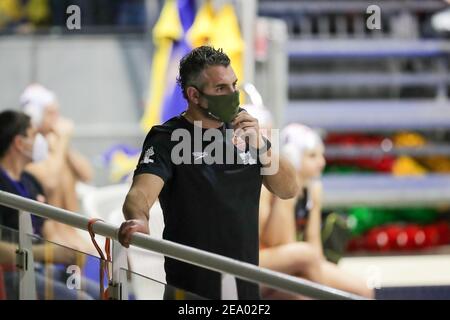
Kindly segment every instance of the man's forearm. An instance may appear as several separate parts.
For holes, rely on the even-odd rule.
[[[134,189],[129,192],[125,200],[123,207],[123,213],[126,220],[130,220],[134,219],[149,221],[149,213],[150,207],[146,199],[145,194],[138,189]]]
[[[151,174],[141,174],[133,177],[133,183],[127,195],[122,209],[126,221],[121,224],[118,235],[120,243],[127,248],[130,246],[133,233],[138,232],[146,234],[149,234],[149,210],[153,205],[161,191],[164,185],[164,181],[158,176]]]
[[[278,161],[278,169],[276,173],[271,175],[264,175],[264,183],[269,190],[273,193],[279,197],[283,199],[288,199],[293,197],[297,195],[299,190],[299,184],[297,180],[297,176],[296,172],[294,168],[289,162],[270,150],[260,156],[260,160],[264,167],[271,167],[274,161]]]

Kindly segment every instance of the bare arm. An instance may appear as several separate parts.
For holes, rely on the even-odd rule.
[[[259,208],[259,233],[260,239],[266,225],[271,212],[271,202],[272,194],[263,186],[262,186],[260,199]]]
[[[299,183],[297,180],[297,175],[295,169],[290,162],[269,149],[265,153],[262,149],[259,155],[260,162],[262,163],[264,176],[263,183],[267,189],[282,199],[287,199],[295,197],[299,191]],[[241,111],[236,117],[232,122],[232,123],[237,135],[248,138],[249,144],[252,147],[258,149],[263,148],[265,143],[260,130],[258,120],[245,111]]]
[[[89,160],[80,153],[73,149],[70,149],[67,155],[68,164],[73,171],[78,180],[87,183],[91,181],[93,177],[93,170]]]
[[[263,182],[267,189],[282,199],[289,199],[294,197],[298,194],[299,190],[299,184],[297,176],[295,169],[292,165],[288,160],[269,150],[260,157],[260,158],[264,168],[269,168],[273,166],[278,160],[278,170],[273,174],[264,175]]]
[[[48,192],[59,186],[61,173],[65,164],[73,127],[72,123],[62,121],[55,126],[55,132],[48,134],[46,138],[49,146],[49,154],[46,160],[38,163],[32,163],[26,166],[26,170],[34,176],[42,185],[47,192]]]
[[[149,233],[148,225],[149,217],[149,211],[156,200],[164,185],[164,181],[158,176],[151,174],[142,174],[134,177],[132,185],[126,197],[123,207],[123,213],[126,220],[121,226],[119,232],[119,240],[125,247],[129,246],[131,235],[136,232]]]
[[[274,203],[262,234],[262,243],[270,247],[291,243],[296,241],[295,211],[296,198],[287,199],[285,200],[275,197]]]
[[[312,245],[321,255],[323,258],[323,251],[321,237],[321,218],[322,196],[322,183],[319,181],[314,181],[310,187],[310,193],[313,206],[311,209],[308,220],[305,232],[306,237],[306,241]]]

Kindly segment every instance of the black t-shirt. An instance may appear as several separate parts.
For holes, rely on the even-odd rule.
[[[224,156],[232,154],[235,160],[233,164],[217,163],[210,164],[200,163],[217,154],[206,147],[212,142],[203,140],[200,146],[195,146],[192,138],[190,142],[191,149],[177,154],[190,158],[191,163],[176,164],[171,159],[171,151],[180,141],[171,141],[171,134],[176,129],[184,129],[194,137],[194,125],[180,115],[159,126],[154,126],[146,137],[135,175],[150,173],[160,177],[166,182],[158,198],[163,211],[165,226],[162,238],[253,264],[258,265],[258,222],[259,200],[262,182],[261,164],[254,151],[248,149],[240,150],[226,136],[225,129],[231,127],[227,123],[220,129],[222,133],[219,141],[230,153],[224,152]],[[220,299],[220,274],[166,257],[165,262],[166,279],[168,284],[200,295],[207,298]],[[237,279],[238,297],[242,299],[259,299],[259,289],[257,285]],[[195,130],[205,133],[207,129],[197,128]]]
[[[45,195],[42,187],[36,179],[30,174],[26,172],[22,173],[20,181],[14,181],[6,175],[6,174],[0,167],[0,190],[15,194],[21,196],[25,196],[31,199],[36,200],[39,195]],[[19,228],[18,210],[3,206],[0,206],[0,225],[16,230],[20,229]],[[42,237],[42,229],[45,219],[34,215],[32,215],[32,221],[33,233]],[[18,189],[17,185],[18,184],[20,189],[25,190],[26,194],[22,194],[21,190]]]

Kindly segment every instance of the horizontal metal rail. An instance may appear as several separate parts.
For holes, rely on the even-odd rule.
[[[148,235],[140,233],[136,233],[132,235],[130,244],[145,249],[162,254],[169,257],[195,265],[222,273],[229,274],[242,279],[290,292],[318,299],[363,299],[362,297],[324,286],[302,279],[256,266],[251,264],[242,262],[226,257],[162,239],[156,239]],[[68,211],[2,191],[0,191],[0,204],[6,206],[20,210],[27,211],[41,217],[50,219],[87,231],[88,222],[88,218],[79,214]],[[93,225],[93,230],[96,234],[118,240],[118,232],[119,228],[111,224],[100,221]]]

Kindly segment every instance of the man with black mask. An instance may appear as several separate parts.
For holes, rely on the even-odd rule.
[[[225,53],[208,46],[202,46],[193,50],[180,61],[178,82],[188,103],[187,111],[151,129],[145,140],[141,156],[134,174],[133,183],[124,203],[123,212],[127,221],[122,224],[119,233],[120,242],[128,248],[133,232],[148,233],[149,210],[158,196],[163,211],[165,226],[163,235],[165,239],[253,264],[258,265],[258,216],[260,191],[262,183],[273,193],[284,199],[294,197],[299,189],[294,168],[289,162],[279,157],[269,140],[260,135],[258,121],[239,106],[239,95],[236,76]],[[209,299],[221,299],[220,274],[166,257],[165,264],[166,278],[168,285],[183,289]],[[259,289],[257,285],[238,279],[236,284],[238,299],[259,299]],[[263,171],[275,164],[278,169],[268,173]],[[165,298],[169,298],[166,290]]]

